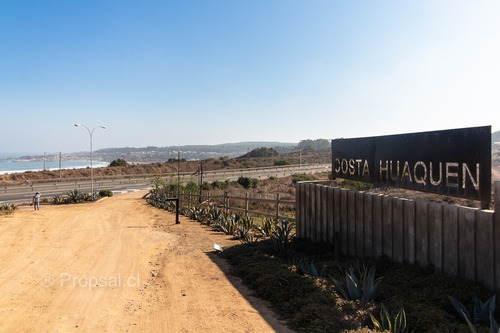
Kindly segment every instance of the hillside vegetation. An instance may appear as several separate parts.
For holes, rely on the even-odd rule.
[[[199,161],[186,161],[181,159],[179,164],[175,158],[167,162],[147,163],[127,163],[127,165],[110,167],[94,168],[94,177],[132,175],[150,175],[172,173],[177,173],[179,167],[180,172],[196,172],[202,163],[204,171],[226,169],[235,169],[261,167],[269,167],[274,166],[276,160],[284,160],[292,164],[331,163],[331,155],[330,150],[322,150],[318,151],[308,150],[307,151],[286,153],[281,155],[262,157],[233,158],[223,157],[207,159]],[[47,171],[15,173],[4,175],[0,175],[0,185],[23,184],[27,182],[60,179],[58,170],[54,171]],[[83,169],[64,169],[61,173],[61,179],[90,177],[90,168]]]

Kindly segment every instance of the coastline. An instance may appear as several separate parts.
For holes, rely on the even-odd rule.
[[[46,171],[55,171],[59,170],[59,161],[46,161],[44,169],[44,162],[38,160],[36,161],[32,160],[28,161],[13,160],[9,161],[0,161],[0,175],[3,175],[19,173]],[[80,160],[65,160],[67,161],[62,161],[61,170],[70,169],[82,169],[90,167],[90,161]],[[100,161],[93,161],[93,168],[107,167],[109,164],[108,162]]]

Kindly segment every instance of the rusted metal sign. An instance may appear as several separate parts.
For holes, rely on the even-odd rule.
[[[332,140],[332,174],[336,177],[384,185],[461,197],[490,202],[491,198],[491,126],[478,127],[374,137]]]

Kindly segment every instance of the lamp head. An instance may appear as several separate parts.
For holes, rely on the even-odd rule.
[[[106,126],[104,125],[99,126],[104,129],[106,129]]]
[[[77,123],[73,125],[76,127],[79,127],[80,125],[81,124]]]

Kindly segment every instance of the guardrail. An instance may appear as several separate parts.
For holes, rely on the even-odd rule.
[[[235,180],[242,176],[255,177],[253,178],[264,179],[272,176],[279,177],[289,176],[295,173],[304,172],[319,172],[331,170],[331,164],[319,164],[309,165],[305,164],[303,165],[281,166],[239,169],[230,169],[212,170],[203,172],[203,178],[204,182],[220,180]],[[35,180],[22,185],[16,185],[0,186],[0,195],[5,195],[26,194],[38,192],[61,191],[91,187],[89,178],[74,178],[69,179]],[[146,174],[118,176],[106,176],[94,177],[94,187],[107,188],[123,185],[129,185],[150,184],[154,176],[167,177],[178,177],[177,173],[166,173],[156,175]],[[194,174],[191,171],[178,174],[183,182],[193,178]]]

